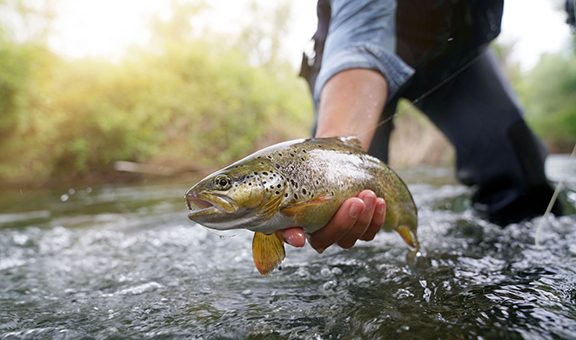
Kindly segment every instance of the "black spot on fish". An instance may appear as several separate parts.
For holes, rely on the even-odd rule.
[[[275,192],[277,196],[278,195],[281,193],[278,191]]]
[[[284,196],[285,197],[287,198],[289,195],[288,193],[285,193]]]
[[[307,193],[306,189],[304,188],[302,188],[302,194],[306,195]]]
[[[275,163],[275,167],[278,169],[280,169],[280,165],[277,163]]]
[[[268,182],[266,181],[261,182],[264,184],[265,184]]]
[[[258,174],[258,172],[254,172],[253,174],[257,176]]]
[[[296,199],[298,199],[298,196],[295,192],[294,197]]]
[[[266,176],[268,175],[268,172],[262,172],[263,175]]]
[[[277,188],[281,188],[281,184],[279,184],[278,183]]]

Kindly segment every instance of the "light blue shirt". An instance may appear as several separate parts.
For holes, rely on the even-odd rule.
[[[352,68],[372,69],[381,73],[388,82],[388,98],[392,98],[396,93],[401,85],[415,72],[395,54],[395,22],[396,0],[332,0],[330,25],[322,59],[321,69],[314,87],[314,101],[318,105],[322,89],[328,80],[339,72]]]

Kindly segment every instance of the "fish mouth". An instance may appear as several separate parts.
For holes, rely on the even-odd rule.
[[[186,201],[188,209],[188,218],[195,221],[214,216],[228,214],[232,214],[236,212],[237,208],[231,199],[226,196],[219,194],[197,194],[188,192],[186,195]]]

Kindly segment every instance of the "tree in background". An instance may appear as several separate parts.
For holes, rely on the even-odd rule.
[[[526,78],[526,90],[524,95],[528,113],[527,118],[529,122],[551,147],[553,151],[564,152],[569,152],[576,142],[576,58],[572,55],[559,53],[544,55]]]
[[[201,15],[202,2],[187,2],[173,0],[170,18],[152,20],[153,44],[145,48],[132,48],[126,57],[114,63],[101,58],[71,60],[51,53],[43,42],[18,41],[15,37],[4,35],[0,49],[0,129],[4,132],[0,141],[0,182],[39,182],[109,176],[114,174],[114,162],[121,160],[158,164],[165,167],[210,168],[220,167],[260,147],[280,140],[307,135],[311,117],[311,107],[304,83],[296,78],[296,72],[276,53],[265,61],[278,63],[272,70],[250,60],[250,56],[240,46],[245,43],[242,36],[223,36],[194,30],[193,21],[196,15]],[[10,15],[20,18],[24,13],[12,5]],[[261,25],[260,19],[251,21],[255,25]]]
[[[527,108],[527,120],[544,139],[554,152],[570,152],[576,143],[576,35],[573,35],[571,41],[573,48],[569,51],[543,55],[536,66],[525,75],[522,94]],[[571,27],[572,33],[576,33],[574,20],[574,8],[569,8],[568,4],[574,6],[572,1],[557,1],[557,9],[567,14],[567,22]]]

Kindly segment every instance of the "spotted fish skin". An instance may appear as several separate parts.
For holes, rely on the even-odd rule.
[[[258,151],[235,163],[208,176],[186,192],[190,219],[208,227],[221,230],[243,228],[268,234],[287,227],[300,226],[308,233],[315,232],[327,224],[340,206],[347,198],[355,196],[364,189],[369,189],[385,199],[387,206],[386,222],[382,227],[386,231],[396,230],[412,248],[418,248],[417,233],[417,210],[413,199],[406,185],[397,174],[378,159],[367,154],[361,149],[359,141],[353,137],[333,137],[296,140],[277,144]]]

